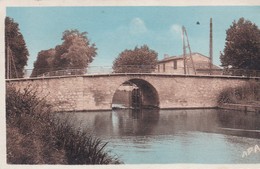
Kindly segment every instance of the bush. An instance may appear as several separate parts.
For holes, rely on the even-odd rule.
[[[218,98],[218,102],[219,104],[226,103],[235,103],[233,104],[240,103],[251,103],[258,102],[260,97],[260,83],[253,81],[251,81],[242,86],[234,88],[227,88],[223,90],[220,94]]]
[[[107,143],[103,143],[100,139],[92,137],[86,132],[72,127],[68,120],[63,120],[57,117],[53,111],[52,106],[48,104],[44,98],[39,98],[37,90],[29,86],[22,90],[20,89],[16,89],[12,86],[7,86],[6,97],[6,102],[7,146],[7,162],[10,164],[117,164],[122,163],[115,156],[111,156],[105,149]]]
[[[69,118],[61,119],[61,122],[59,118],[59,121],[56,126],[56,136],[57,140],[56,145],[57,147],[61,147],[65,150],[68,164],[118,164],[123,163],[115,156],[110,156],[108,152],[104,149],[108,143],[104,143],[98,138],[96,138],[88,134],[87,130],[81,130],[77,128],[73,128],[71,125],[71,117]]]

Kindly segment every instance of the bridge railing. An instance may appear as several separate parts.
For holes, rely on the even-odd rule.
[[[166,66],[163,68],[157,69],[159,68],[154,66],[148,65],[126,65],[118,67],[116,69],[112,69],[114,68],[110,66],[91,66],[85,69],[71,68],[67,68],[63,69],[59,68],[50,70],[51,69],[39,69],[35,70],[29,69],[25,69],[24,72],[25,78],[34,77],[40,77],[61,76],[79,75],[96,74],[106,74],[127,73],[147,73],[168,74],[184,74],[184,71],[180,68],[176,70],[173,66]],[[196,69],[197,75],[215,75],[232,76],[253,77],[260,77],[260,71],[258,70],[233,69],[214,69],[210,71],[209,69]]]
[[[37,69],[31,70],[33,69],[27,69],[24,71],[25,77],[39,77],[58,76],[78,75],[91,74],[106,74],[125,73],[150,73],[154,72],[155,68],[155,66],[147,65],[126,65],[122,66],[119,66],[115,69],[112,68],[114,67],[108,66],[91,66],[85,69],[73,68],[65,68],[47,69],[49,68],[43,69]]]
[[[260,77],[260,72],[259,70],[255,70],[239,69],[223,69],[223,75],[236,76],[252,77]]]
[[[38,69],[25,69],[24,72],[24,76],[25,78],[34,77],[40,77],[57,76],[63,76],[76,75],[93,74],[110,73],[114,72],[111,66],[92,66],[85,69],[73,68],[58,68],[52,69],[48,68]]]

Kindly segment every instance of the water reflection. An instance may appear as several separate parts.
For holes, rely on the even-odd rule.
[[[116,110],[100,112],[86,112],[69,114],[65,113],[61,114],[62,115],[66,114],[77,119],[81,122],[74,122],[76,126],[83,125],[87,128],[91,129],[97,136],[132,136],[165,135],[197,131],[202,132],[217,133],[256,138],[260,138],[260,115],[252,112],[245,113],[243,112],[226,110],[206,109],[182,110],[170,110],[148,109],[140,109],[136,110],[128,109],[116,109]]]
[[[231,135],[241,136],[245,137],[260,138],[260,115],[259,113],[251,112],[233,111],[227,110],[219,110],[222,111],[217,114],[219,126],[219,132],[224,134]]]
[[[133,110],[128,109],[126,110],[118,109],[118,110],[99,112],[87,112],[68,114],[70,116],[78,119],[79,122],[73,121],[75,126],[88,129],[97,136],[109,142],[109,146],[113,149],[113,152],[117,153],[125,163],[158,163],[162,164],[167,163],[260,163],[260,158],[259,153],[246,158],[241,157],[242,152],[248,148],[256,145],[260,145],[260,114],[248,113],[227,110],[205,109],[183,110],[161,110],[155,109]],[[59,115],[61,116],[67,114],[67,112]]]
[[[132,109],[126,110],[121,110],[113,110],[112,115],[112,119],[117,119],[117,123],[116,124],[114,123],[113,125],[114,129],[118,131],[118,133],[114,133],[114,135],[118,135],[122,136],[129,135],[133,135],[140,136],[149,135],[154,132],[153,131],[156,126],[157,126],[159,119],[159,110],[157,109],[141,110],[143,109],[131,110]]]
[[[158,133],[167,134],[173,134],[177,132],[198,131],[206,131],[204,132],[210,131],[216,128],[217,123],[216,118],[215,110],[208,110],[204,109],[206,110],[164,110],[162,114],[159,122],[160,124],[158,129],[157,130],[157,135]]]

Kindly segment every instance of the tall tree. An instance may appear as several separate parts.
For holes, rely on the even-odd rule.
[[[55,47],[56,52],[55,56],[54,63],[55,68],[76,68],[81,69],[85,68],[89,65],[88,64],[92,62],[97,53],[96,54],[97,47],[96,49],[95,44],[90,44],[90,42],[86,35],[87,33],[85,32],[81,33],[77,30],[66,30],[63,34],[62,38],[63,42],[62,44]]]
[[[43,50],[38,53],[37,59],[34,63],[34,67],[33,71],[31,75],[31,77],[35,77],[51,71],[53,67],[53,61],[56,53],[55,49],[50,49],[48,50]]]
[[[133,73],[149,73],[153,71],[156,68],[158,53],[153,50],[149,49],[150,48],[146,45],[144,45],[139,48],[137,47],[136,46],[134,50],[125,50],[119,54],[119,56],[114,60],[113,64],[113,68],[114,72],[119,73],[126,73],[124,72]]]
[[[226,32],[227,36],[226,37],[226,41],[224,51],[224,55],[222,52],[220,56],[222,66],[227,67],[231,67],[235,69],[243,69],[260,70],[260,31],[258,27],[250,21],[243,18],[241,18],[236,22],[235,20],[233,23],[230,27]]]
[[[61,45],[57,45],[54,49],[44,50],[39,52],[37,58],[37,59],[34,64],[34,68],[33,72],[31,76],[34,77],[42,74],[47,72],[59,70],[64,69],[83,69],[87,68],[88,64],[92,62],[97,53],[96,54],[97,47],[96,49],[95,44],[91,44],[86,35],[87,33],[85,32],[81,33],[77,30],[67,30],[63,32],[63,36],[62,38],[63,42]],[[81,74],[83,72],[82,71],[73,72]]]
[[[18,78],[23,77],[24,73],[23,72],[24,68],[27,64],[27,62],[29,54],[23,36],[20,31],[19,26],[19,24],[15,22],[12,18],[6,17],[5,22],[5,72],[5,77],[8,78]]]

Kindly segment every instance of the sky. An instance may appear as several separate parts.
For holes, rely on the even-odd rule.
[[[260,6],[185,6],[181,7],[153,6],[148,7],[136,6],[132,7],[128,6],[122,7],[99,7],[94,7],[6,7],[6,15],[14,19],[19,25],[20,31],[23,35],[30,55],[26,69],[32,69],[38,54],[41,50],[46,50],[62,44],[62,33],[66,30],[77,29],[81,32],[88,32],[87,36],[91,43],[95,43],[98,49],[97,54],[90,66],[112,66],[113,61],[120,53],[126,49],[133,49],[137,46],[148,45],[150,49],[155,50],[158,54],[158,60],[163,59],[165,54],[172,56],[183,55],[183,49],[181,31],[182,25],[186,28],[192,53],[197,52],[207,56],[209,55],[209,31],[210,17],[213,21],[213,63],[216,65],[221,65],[219,57],[225,46],[226,30],[231,26],[233,21],[243,17],[260,26]]]

